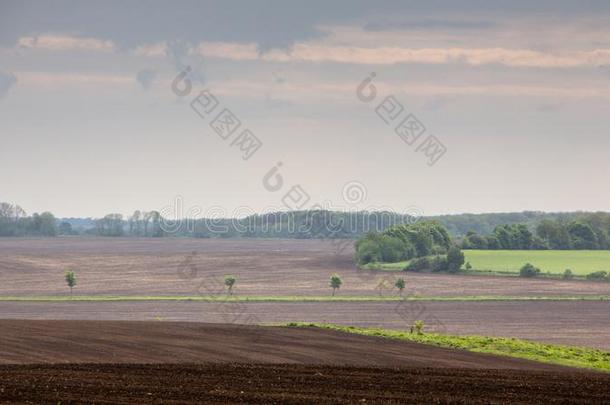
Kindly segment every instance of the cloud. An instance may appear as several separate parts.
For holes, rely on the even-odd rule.
[[[0,72],[0,98],[4,97],[8,92],[17,82],[17,77],[13,74],[9,72],[5,73],[1,71]]]
[[[254,43],[246,44],[219,42],[203,42],[198,46],[197,51],[198,53],[207,57],[218,58],[226,58],[234,60],[256,60],[259,56],[258,46]]]
[[[90,38],[77,37],[65,35],[43,35],[39,36],[25,36],[18,39],[18,46],[23,48],[40,49],[54,51],[75,51],[114,52],[115,46],[112,41]]]
[[[118,87],[133,86],[135,81],[133,77],[117,75],[97,74],[54,73],[44,72],[17,72],[18,76],[19,82],[25,86],[32,86],[38,88],[52,89],[63,88],[70,86],[81,89],[85,87],[91,87],[107,89],[110,87]]]
[[[457,98],[453,96],[447,96],[435,95],[425,102],[422,108],[425,110],[434,111],[439,111],[444,109],[448,105],[457,100]]]
[[[188,67],[192,70],[189,74],[189,79],[196,83],[205,83],[204,66],[204,61],[202,54],[195,52],[192,45],[187,42],[179,40],[166,42],[166,54],[172,61],[177,71],[180,72],[184,70]]]
[[[109,39],[121,49],[133,49],[144,43],[155,43],[173,39],[195,44],[207,40],[245,43],[256,42],[262,51],[290,46],[296,41],[318,37],[322,34],[314,27],[328,18],[343,18],[347,15],[356,15],[362,12],[362,7],[351,4],[351,0],[344,0],[342,4],[325,4],[321,7],[278,0],[251,2],[236,0],[217,1],[213,0],[187,0],[177,3],[158,0],[137,0],[126,2],[111,0],[93,3],[64,0],[32,3],[15,0],[5,0],[2,4],[2,32],[0,44],[13,47],[19,38],[32,33],[42,33],[61,32],[78,33],[84,37]],[[370,10],[375,6],[371,4],[363,7]]]
[[[267,93],[265,96],[265,100],[264,104],[266,108],[271,109],[280,109],[289,107],[293,106],[293,102],[289,100],[276,98]]]
[[[153,44],[148,44],[137,46],[133,53],[138,56],[153,57],[160,57],[167,56],[168,51],[167,48],[167,43],[164,41]]]
[[[152,84],[156,77],[156,72],[148,69],[143,69],[138,72],[136,76],[136,79],[140,85],[141,85],[143,90],[149,90],[152,85]]]
[[[257,56],[254,44],[245,45],[239,44],[206,42],[197,47],[197,52],[205,57],[230,59],[238,61],[245,60],[261,60],[271,62],[305,62],[383,65],[396,64],[446,64],[459,63],[471,65],[480,65],[495,64],[516,67],[530,67],[559,68],[610,65],[610,49],[599,49],[588,51],[545,52],[522,49],[492,48],[424,48],[382,47],[370,48],[351,46],[333,46],[322,44],[299,43],[287,50],[275,49]]]
[[[444,108],[447,104],[458,100],[459,96],[489,96],[512,97],[544,97],[552,99],[561,99],[598,98],[606,100],[610,99],[610,92],[607,87],[596,85],[583,86],[576,83],[564,83],[560,85],[551,84],[547,85],[483,84],[446,85],[435,83],[430,83],[407,81],[374,82],[379,94],[403,94],[413,96],[422,96],[428,98],[428,103],[424,103],[424,107],[433,108]],[[297,103],[304,100],[317,100],[322,97],[326,100],[331,100],[353,101],[355,90],[361,81],[334,81],[330,83],[312,79],[301,81],[291,81],[280,86],[275,85],[273,92],[273,100],[279,100]],[[208,83],[215,94],[222,96],[258,97],[262,94],[266,94],[273,85],[271,81],[233,80],[221,80]]]
[[[376,22],[368,23],[363,27],[365,31],[380,31],[403,30],[419,30],[423,29],[428,30],[484,30],[494,28],[498,25],[495,22],[482,20],[473,21],[463,20],[447,20],[425,19],[408,19],[410,20]]]

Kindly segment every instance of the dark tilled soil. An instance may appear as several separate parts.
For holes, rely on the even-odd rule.
[[[406,367],[482,368],[494,369],[562,370],[566,368],[514,358],[447,349],[415,343],[311,328],[296,328],[174,322],[69,321],[45,321],[1,320],[0,325],[0,364],[79,363],[248,363],[351,365],[357,366]]]
[[[288,403],[303,404],[348,403],[459,403],[477,404],[504,403],[608,403],[610,399],[610,375],[509,358],[317,329],[167,322],[41,321],[0,320],[0,403],[86,404],[132,404],[235,403],[258,404]]]
[[[199,365],[132,365],[120,364],[82,365],[48,365],[0,366],[0,403],[26,403],[65,404],[80,403],[103,404],[161,404],[203,403],[214,404],[235,403],[258,404],[289,403],[300,404],[361,403],[454,403],[477,404],[512,403],[542,404],[561,403],[601,404],[610,402],[610,377],[606,375],[558,372],[537,372],[518,370],[501,370],[402,368],[373,368],[307,365],[217,364]]]

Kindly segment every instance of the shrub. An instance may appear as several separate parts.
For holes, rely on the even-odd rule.
[[[465,269],[468,270],[472,270],[472,265],[469,263],[471,262],[467,262],[465,265]]]
[[[404,278],[398,278],[395,283],[394,286],[398,289],[401,297],[406,286],[406,282],[405,282]]]
[[[370,233],[356,242],[355,246],[356,250],[356,261],[360,264],[364,264],[376,262],[397,262],[403,260],[407,260],[415,256],[415,248],[407,242],[397,237],[374,233]]]
[[[375,241],[369,240],[363,240],[356,243],[356,259],[357,263],[362,264],[372,263],[381,261],[381,257],[380,250],[378,245]]]
[[[224,285],[227,287],[229,295],[232,295],[233,292],[233,288],[236,282],[236,277],[232,275],[226,275],[224,279]]]
[[[595,280],[597,281],[604,280],[608,279],[608,273],[605,271],[596,271],[586,275],[586,278],[590,280]]]
[[[529,278],[538,276],[540,274],[541,270],[538,268],[529,263],[526,263],[520,270],[520,276],[523,277],[527,277]]]
[[[416,320],[411,328],[411,333],[415,332],[416,334],[421,335],[423,334],[424,325],[424,321],[422,320]]]
[[[442,256],[435,256],[431,263],[431,270],[434,272],[438,272],[447,271],[449,267],[449,263],[446,257]]]
[[[565,279],[572,279],[574,276],[571,270],[570,269],[566,269],[563,274],[562,278]]]
[[[409,264],[402,270],[407,271],[413,271],[415,272],[427,270],[431,269],[431,265],[430,261],[428,257],[423,257],[411,260]]]

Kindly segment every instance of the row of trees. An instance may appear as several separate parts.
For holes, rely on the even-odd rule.
[[[159,212],[155,211],[147,212],[138,210],[134,212],[132,216],[125,221],[122,214],[109,214],[95,221],[95,234],[102,236],[108,236],[115,237],[124,236],[157,237],[161,237],[165,235],[162,224],[162,218]]]
[[[49,212],[44,212],[40,214],[35,213],[29,217],[19,205],[13,205],[8,203],[0,202],[0,236],[54,236],[58,234],[57,219]]]
[[[434,254],[446,254],[451,246],[451,239],[446,230],[441,224],[435,221],[423,221],[413,224],[398,225],[390,228],[381,233],[373,232],[367,234],[355,242],[356,260],[359,264],[364,264],[376,262],[395,262],[407,260],[418,257],[422,257]]]
[[[72,235],[82,233],[103,236],[123,236],[160,237],[168,235],[204,237],[273,237],[296,238],[354,238],[367,235],[360,251],[364,252],[362,261],[393,261],[446,253],[451,243],[450,233],[454,235],[469,224],[474,228],[462,237],[459,244],[464,249],[610,249],[610,213],[578,213],[556,214],[531,213],[493,214],[442,216],[435,220],[422,220],[414,224],[412,217],[389,212],[337,212],[322,210],[283,212],[249,216],[241,219],[207,219],[171,221],[163,218],[158,211],[136,211],[126,219],[120,214],[109,214],[97,220],[73,218],[59,222],[51,212],[36,213],[30,216],[19,206],[0,202],[0,236],[41,236]],[[485,229],[493,223],[498,223],[489,234],[476,229]],[[523,218],[524,223],[499,223]]]
[[[546,219],[537,224],[533,232],[524,224],[501,225],[496,227],[492,233],[485,236],[470,231],[463,239],[461,245],[463,249],[479,249],[532,250],[560,249],[565,250],[589,250],[610,249],[610,215],[603,213],[596,213],[592,214],[583,214],[578,218],[568,222],[561,220],[554,220]]]
[[[332,296],[335,296],[336,290],[340,289],[343,284],[343,280],[337,273],[333,273],[330,277],[329,285],[332,289]],[[224,280],[224,284],[227,288],[228,295],[233,295],[233,290],[237,281],[237,277],[233,275],[225,275]],[[76,285],[76,274],[72,271],[67,271],[64,278],[68,287],[70,288],[70,295],[72,298],[72,293],[73,289]],[[401,296],[406,286],[406,282],[403,278],[399,278],[394,282],[394,287],[398,289]]]

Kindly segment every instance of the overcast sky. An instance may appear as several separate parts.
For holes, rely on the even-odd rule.
[[[610,2],[529,2],[447,1],[306,1],[128,2],[0,1],[0,200],[20,204],[28,213],[50,210],[58,216],[101,216],[107,213],[166,209],[179,195],[185,208],[199,206],[207,215],[239,215],[318,203],[328,208],[363,209],[385,208],[426,214],[536,210],[552,211],[609,210],[610,195],[607,179],[610,168]],[[223,139],[209,124],[227,107],[242,124]],[[202,117],[193,110],[191,103],[205,88],[219,103]],[[411,113],[426,129],[401,139],[394,129]],[[177,75],[189,66],[186,81],[173,82]],[[246,148],[254,135],[262,146]],[[264,176],[281,161],[278,172]],[[373,72],[372,82],[361,84]]]

